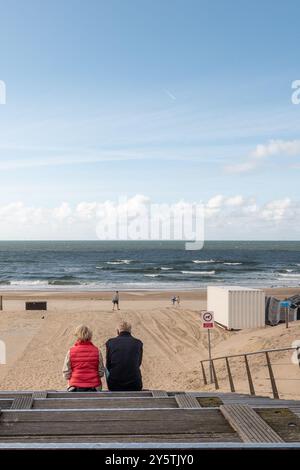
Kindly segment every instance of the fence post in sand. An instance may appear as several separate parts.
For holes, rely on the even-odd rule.
[[[265,352],[266,359],[269,372],[269,375],[271,383],[273,396],[275,399],[279,399],[279,395],[275,379],[272,368],[271,363],[268,352]]]
[[[4,309],[3,308],[3,299],[1,295],[0,297],[0,310]]]
[[[201,362],[201,366],[203,379],[204,385],[207,385],[207,381],[204,367],[203,362],[202,360]]]
[[[230,387],[231,392],[235,392],[235,389],[232,376],[230,367],[228,357],[225,357],[226,365],[228,376]]]
[[[247,355],[244,355],[244,357],[246,369],[248,381],[250,393],[251,395],[255,395],[255,391],[253,383],[250,369],[248,361]]]

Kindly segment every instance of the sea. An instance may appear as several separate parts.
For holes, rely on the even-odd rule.
[[[252,287],[289,287],[300,286],[300,241],[206,241],[202,250],[196,251],[186,251],[183,242],[159,241],[155,242],[61,241],[0,241],[0,290],[107,290],[188,290],[204,288],[210,285],[236,285]]]

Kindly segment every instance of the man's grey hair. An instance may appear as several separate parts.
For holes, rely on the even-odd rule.
[[[125,321],[122,320],[119,324],[118,329],[119,332],[128,332],[130,333],[132,328],[131,324],[129,322]]]

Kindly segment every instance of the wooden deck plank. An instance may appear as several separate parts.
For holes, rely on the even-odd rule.
[[[222,405],[220,409],[224,416],[228,421],[229,423],[236,431],[244,442],[284,442],[282,438],[248,405]]]
[[[99,398],[75,398],[71,397],[62,399],[56,398],[38,399],[34,400],[33,409],[91,409],[110,408],[114,409],[125,408],[177,408],[177,403],[175,398],[154,398],[148,397],[132,398],[107,398],[103,397]]]
[[[177,403],[179,408],[201,408],[201,406],[197,399],[195,397],[187,395],[188,394],[181,394],[179,395],[175,395],[175,399]]]
[[[115,442],[120,443],[143,443],[147,442],[158,443],[188,443],[211,442],[217,442],[221,443],[225,442],[241,442],[241,441],[237,434],[231,432],[229,433],[223,432],[221,433],[213,433],[174,434],[170,435],[156,434],[124,435],[116,434],[111,436],[107,435],[90,435],[86,436],[74,435],[67,435],[51,436],[47,435],[29,436],[22,436],[21,440],[19,436],[0,437],[0,443],[18,443],[22,440],[22,443],[103,443]]]
[[[200,408],[195,410],[189,409],[180,409],[176,408],[172,409],[159,409],[153,408],[147,409],[143,408],[131,409],[92,409],[94,408],[86,409],[78,408],[73,410],[66,409],[62,409],[12,410],[5,410],[1,420],[8,421],[16,420],[23,421],[36,421],[45,420],[54,421],[65,420],[73,421],[78,419],[91,420],[97,421],[100,417],[102,421],[139,419],[140,420],[146,420],[150,418],[154,420],[195,419],[214,415],[219,413],[219,409]]]
[[[9,399],[0,399],[0,410],[3,409],[3,410],[6,409],[10,409],[13,402],[13,400]]]
[[[171,409],[99,409],[79,409],[70,410],[66,409],[41,410],[37,409],[27,410],[4,410],[0,419],[0,424],[5,421],[9,422],[13,421],[24,422],[39,422],[43,421],[47,422],[66,421],[99,421],[99,418],[102,422],[107,421],[134,420],[147,421],[148,419],[161,421],[184,420],[193,421],[204,420],[209,417],[218,416],[222,416],[219,410],[214,408],[182,409],[177,408]]]
[[[202,409],[192,409],[129,410],[58,411],[42,411],[38,410],[22,411],[3,411],[0,417],[0,436],[32,436],[47,435],[51,436],[60,435],[81,435],[85,436],[92,435],[145,435],[158,434],[168,436],[175,434],[186,434],[190,436],[196,433],[210,435],[212,439],[214,434],[231,433],[233,438],[236,434],[218,409]]]
[[[103,396],[110,397],[153,397],[152,392],[150,391],[128,392],[112,392],[108,391],[94,392],[73,392],[63,391],[47,390],[47,398],[67,398],[73,396],[77,398],[84,397],[99,397]],[[0,398],[16,398],[20,396],[31,396],[35,393],[45,393],[45,391],[0,391]]]

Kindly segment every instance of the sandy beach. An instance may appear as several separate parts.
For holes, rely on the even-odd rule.
[[[101,348],[105,356],[105,341],[116,334],[116,327],[120,319],[130,320],[133,327],[133,335],[138,337],[144,342],[144,358],[142,371],[145,388],[173,390],[214,390],[211,385],[204,387],[200,366],[200,361],[207,358],[207,332],[201,329],[199,314],[200,310],[206,307],[206,290],[195,290],[187,292],[180,292],[181,306],[172,306],[170,300],[174,292],[136,291],[121,293],[121,311],[111,312],[111,292],[2,292],[3,309],[0,313],[0,338],[6,344],[7,363],[0,366],[0,386],[1,390],[16,389],[66,389],[66,384],[62,377],[61,370],[66,351],[74,341],[74,328],[81,323],[87,323],[94,331],[94,343]],[[300,339],[300,322],[293,322],[287,330],[283,324],[274,327],[230,332],[217,327],[212,333],[213,356],[241,353],[271,348],[290,347],[293,341]],[[281,396],[292,398],[300,398],[300,369],[291,360],[291,352],[275,356],[272,360]],[[254,358],[251,363],[256,391],[265,394],[271,391],[265,363],[265,357]],[[234,378],[237,391],[248,392],[243,365],[237,361],[234,366]],[[45,312],[23,310],[25,300],[47,300],[49,309]],[[300,292],[300,288],[265,289],[265,293],[281,298]],[[220,363],[218,369],[221,390],[229,390],[225,372],[224,364]]]

